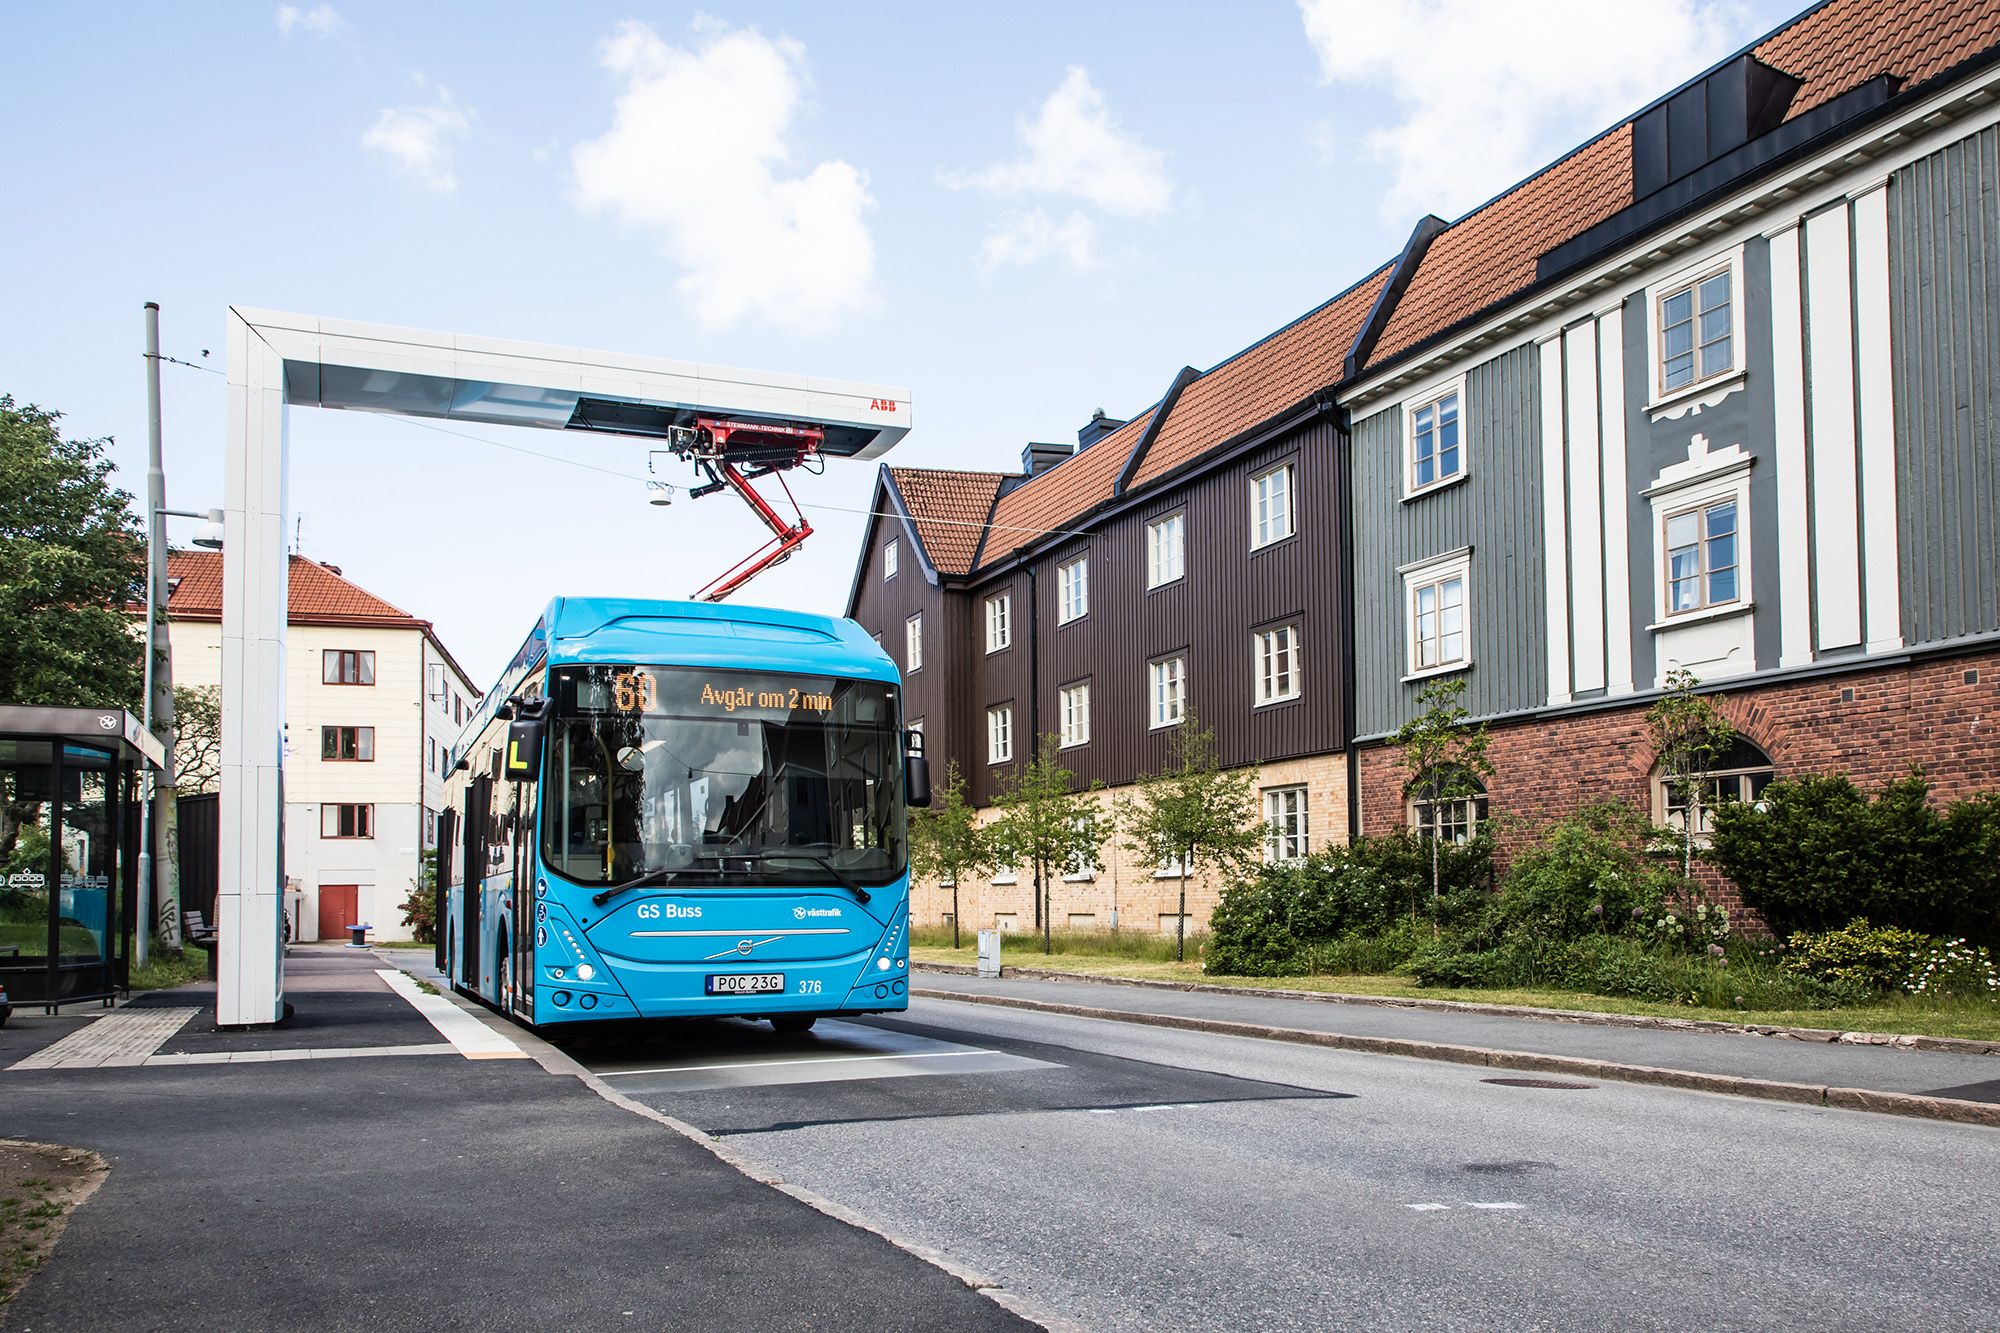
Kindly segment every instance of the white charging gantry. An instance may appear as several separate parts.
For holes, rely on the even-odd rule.
[[[719,598],[795,548],[811,528],[783,520],[748,483],[822,457],[868,460],[883,454],[912,429],[908,390],[656,358],[232,307],[227,314],[228,428],[222,629],[222,725],[217,1022],[224,1027],[269,1024],[283,1017],[282,963],[284,654],[287,617],[288,409],[295,405],[658,440],[709,478],[693,495],[730,489],[743,497],[778,536],[702,592]]]

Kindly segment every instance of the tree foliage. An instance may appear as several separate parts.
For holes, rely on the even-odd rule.
[[[1145,865],[1177,865],[1182,869],[1175,958],[1184,958],[1187,882],[1205,870],[1238,871],[1256,858],[1264,834],[1255,805],[1256,769],[1227,772],[1220,767],[1213,733],[1191,711],[1169,735],[1167,764],[1159,773],[1140,777],[1133,797],[1121,805],[1120,818],[1125,846]]]
[[[174,691],[175,730],[174,743],[176,790],[184,796],[216,791],[220,770],[221,730],[220,692],[218,687],[176,687]]]
[[[965,878],[986,872],[992,865],[991,837],[977,822],[975,810],[966,799],[966,781],[955,760],[947,766],[945,782],[929,808],[912,808],[909,813],[910,870],[914,877],[933,878],[951,887],[954,949],[959,947],[959,886]]]
[[[1078,790],[1076,776],[1060,763],[1060,739],[1054,732],[1041,736],[1033,760],[1020,767],[997,795],[998,817],[989,827],[993,860],[1000,865],[1031,866],[1038,909],[1043,925],[1045,953],[1051,951],[1052,884],[1066,866],[1097,863],[1109,830],[1106,814],[1097,796],[1101,783]]]
[[[1665,677],[1666,692],[1647,712],[1646,721],[1666,785],[1684,812],[1681,825],[1683,895],[1693,895],[1693,868],[1704,810],[1713,787],[1709,775],[1718,758],[1731,747],[1736,730],[1708,697],[1697,693],[1698,677],[1684,668],[1675,668]]]
[[[1467,683],[1463,676],[1430,679],[1419,690],[1417,702],[1421,711],[1390,737],[1390,743],[1402,749],[1404,764],[1411,776],[1405,792],[1418,801],[1435,807],[1447,802],[1472,799],[1481,792],[1480,778],[1493,776],[1493,767],[1487,756],[1490,739],[1484,722],[1476,727],[1468,725],[1469,713],[1459,702]],[[1429,837],[1433,898],[1443,895],[1443,860],[1438,837]]]
[[[0,395],[0,644],[0,702],[40,705],[137,707],[142,689],[143,649],[123,610],[128,598],[143,596],[144,538],[126,506],[132,497],[112,485],[113,464],[104,455],[109,440],[66,440],[57,428],[59,414]]]

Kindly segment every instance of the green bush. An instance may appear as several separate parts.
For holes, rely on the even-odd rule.
[[[1839,930],[1814,934],[1799,932],[1788,937],[1783,965],[1791,973],[1824,981],[1843,982],[1876,994],[1901,989],[1915,959],[1927,953],[1933,941],[1921,933],[1893,927],[1874,927],[1864,918],[1858,918]]]
[[[1210,920],[1211,941],[1204,957],[1207,972],[1225,975],[1252,976],[1279,976],[1304,974],[1307,965],[1301,941],[1292,932],[1290,924],[1294,887],[1284,878],[1260,874],[1224,889]]]
[[[1844,776],[1811,775],[1770,783],[1757,804],[1726,803],[1715,814],[1714,860],[1741,888],[1744,899],[1780,935],[1832,932],[1858,916],[1927,935],[1965,936],[1981,944],[2000,943],[2000,796],[1987,794],[1957,803],[1942,814],[1928,802],[1929,785],[1921,772],[1889,783],[1871,799]]]
[[[1648,857],[1649,824],[1629,808],[1615,802],[1602,802],[1584,808],[1545,829],[1540,842],[1517,858],[1508,871],[1497,902],[1502,928],[1508,935],[1560,940],[1626,932],[1642,921],[1658,921],[1668,889],[1677,881],[1673,872]]]
[[[1463,952],[1445,940],[1419,950],[1403,970],[1426,988],[1524,988],[1553,989],[1723,1009],[1798,1010],[1826,1009],[1864,1001],[1869,995],[1863,987],[1791,973],[1741,944],[1719,957],[1707,953],[1690,957],[1631,937],[1589,936],[1570,941],[1517,938],[1492,949]]]

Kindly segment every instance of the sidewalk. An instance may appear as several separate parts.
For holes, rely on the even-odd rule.
[[[387,964],[373,953],[294,949],[286,964],[293,1023],[267,1032],[215,1032],[211,996],[194,987],[145,996],[106,1017],[35,1025],[0,1056],[0,1134],[96,1149],[112,1164],[102,1189],[75,1213],[50,1262],[3,1311],[9,1330],[238,1328],[359,1330],[530,1327],[841,1329],[1022,1329],[1023,1322],[940,1269],[736,1171],[698,1144],[610,1104],[575,1078],[551,1074],[536,1059],[469,1059],[375,973]],[[74,1040],[122,1014],[110,1032],[174,1031],[136,1063],[21,1068],[34,1043]]]
[[[988,979],[921,967],[912,996],[1002,1004],[1049,1011],[1508,1068],[1669,1085],[1772,1099],[1896,1113],[2000,1126],[2000,1055],[1789,1039],[1771,1036],[1634,1027],[1433,1008],[1401,1008],[1309,998],[1050,977]]]

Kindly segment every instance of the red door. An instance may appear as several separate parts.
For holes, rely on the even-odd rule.
[[[349,926],[358,921],[358,885],[322,885],[319,890],[318,907],[318,937],[322,940],[346,941]]]

